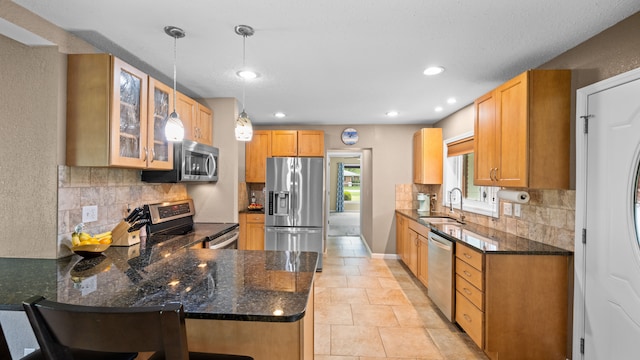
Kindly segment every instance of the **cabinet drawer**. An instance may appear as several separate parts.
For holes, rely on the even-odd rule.
[[[474,306],[468,299],[458,292],[457,291],[456,301],[455,318],[456,322],[460,325],[475,343],[482,349],[484,349],[483,342],[483,312]]]
[[[456,261],[456,272],[459,276],[467,281],[480,290],[484,290],[483,283],[483,279],[482,272],[463,261],[458,258]]]
[[[470,265],[474,267],[479,270],[483,270],[483,254],[477,251],[473,250],[469,247],[458,242],[456,246],[455,254],[456,252],[456,257],[461,259]]]
[[[478,308],[481,310],[484,310],[483,303],[483,292],[478,289],[470,283],[462,278],[460,275],[456,275],[456,290],[463,295],[469,300]]]
[[[260,213],[261,214],[255,214],[247,213],[246,215],[246,219],[247,223],[264,223],[265,215]]]

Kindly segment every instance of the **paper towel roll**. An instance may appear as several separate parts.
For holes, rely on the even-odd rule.
[[[508,201],[518,203],[528,203],[530,199],[530,195],[525,191],[505,190],[499,190],[497,194],[499,198]]]

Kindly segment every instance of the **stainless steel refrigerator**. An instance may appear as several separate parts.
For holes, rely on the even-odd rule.
[[[324,172],[323,158],[297,157],[276,157],[267,159],[266,175],[265,242],[265,250],[312,251],[319,253],[318,270],[322,270],[323,237],[323,208],[324,192],[323,188]]]

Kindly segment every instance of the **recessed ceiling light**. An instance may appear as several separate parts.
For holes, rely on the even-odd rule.
[[[273,115],[278,118],[282,118],[286,117],[286,114],[282,112],[277,112]]]
[[[250,80],[254,79],[258,77],[258,75],[257,73],[250,70],[241,70],[236,73],[238,77],[242,78],[246,80]]]
[[[386,113],[386,116],[392,117],[396,117],[400,114],[396,111],[390,111]]]
[[[443,67],[439,66],[433,66],[426,68],[424,71],[424,75],[428,75],[428,76],[440,74],[440,73],[444,72],[445,69]]]
[[[440,112],[444,109],[440,106],[437,106],[434,110],[437,112]]]
[[[449,104],[453,104],[457,102],[458,101],[454,98],[452,97],[448,99],[447,98],[447,103]]]

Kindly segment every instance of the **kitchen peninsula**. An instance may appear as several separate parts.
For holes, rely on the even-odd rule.
[[[185,310],[189,349],[195,351],[249,355],[257,359],[313,359],[313,284],[318,254],[311,252],[217,250],[197,248],[198,244],[188,242],[194,237],[186,237],[171,243],[135,245],[131,247],[111,247],[101,255],[89,259],[75,255],[60,259],[28,259],[0,258],[0,310],[21,310],[21,302],[33,295],[42,295],[51,300],[67,303],[95,306],[151,306],[176,301],[182,303]]]

